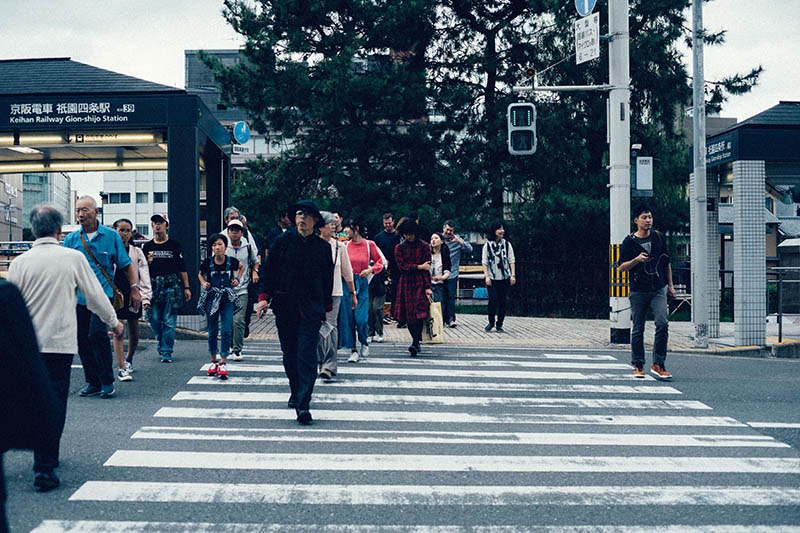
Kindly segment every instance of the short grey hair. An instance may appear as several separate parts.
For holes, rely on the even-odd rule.
[[[224,220],[228,221],[229,216],[233,213],[237,213],[235,214],[240,215],[240,213],[239,209],[233,206],[229,207],[224,210]]]
[[[31,227],[35,238],[50,237],[56,236],[61,230],[64,220],[63,216],[59,210],[54,206],[50,204],[40,204],[32,209],[30,216]]]
[[[91,203],[93,207],[93,209],[97,210],[98,208],[96,199],[93,196],[89,195],[84,195],[80,197],[79,197],[77,201],[79,201],[87,199],[91,200]]]

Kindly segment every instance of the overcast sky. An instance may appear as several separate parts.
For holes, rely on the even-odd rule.
[[[0,59],[46,57],[68,57],[88,64],[175,87],[184,87],[184,49],[226,49],[239,47],[243,42],[221,16],[222,0],[79,0],[28,0],[14,3],[14,9],[6,7],[0,20],[0,33],[3,37]],[[800,70],[797,57],[800,46],[796,14],[800,11],[800,0],[715,0],[704,5],[704,24],[711,30],[728,29],[727,43],[721,47],[705,47],[705,78],[712,80],[738,72],[743,73],[760,64],[765,68],[760,84],[748,95],[733,97],[723,109],[722,115],[743,120],[784,100],[800,101]],[[692,58],[687,58],[690,73]]]

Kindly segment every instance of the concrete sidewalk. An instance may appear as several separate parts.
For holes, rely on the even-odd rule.
[[[525,317],[507,317],[504,326],[505,333],[489,332],[483,330],[488,321],[484,315],[459,314],[456,328],[445,328],[446,342],[450,344],[502,344],[538,347],[615,348],[629,348],[629,345],[610,344],[610,329],[608,320]],[[721,336],[717,339],[711,339],[709,349],[694,349],[694,328],[691,322],[670,322],[669,351],[679,353],[709,353],[723,355],[759,357],[800,357],[800,315],[783,315],[783,342],[778,344],[778,327],[775,317],[771,317],[767,326],[767,346],[735,346],[733,322],[720,324]],[[253,317],[250,339],[277,339],[273,315],[269,313],[260,320]],[[403,344],[410,342],[410,336],[407,329],[400,329],[392,324],[384,327],[384,342]],[[654,334],[653,322],[648,322],[645,331],[646,349],[651,350]]]

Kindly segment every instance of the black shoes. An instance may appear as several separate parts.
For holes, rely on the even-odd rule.
[[[101,394],[101,389],[98,387],[92,385],[88,385],[78,393],[80,396],[85,397],[95,396]]]
[[[487,324],[484,329],[486,332],[490,332],[494,326],[490,323],[491,324]]]
[[[504,331],[503,327],[499,325],[496,327],[496,331],[499,333],[503,333]]]
[[[302,425],[310,425],[312,421],[312,417],[309,410],[299,410],[297,413],[297,421]]]
[[[415,344],[412,344],[409,348],[409,352],[411,357],[417,356],[420,350],[419,346]]]
[[[35,490],[39,492],[47,492],[56,488],[60,485],[60,481],[54,472],[39,472],[35,474],[34,484]]]
[[[296,409],[298,405],[297,400],[297,399],[290,397],[287,404],[288,408]]]

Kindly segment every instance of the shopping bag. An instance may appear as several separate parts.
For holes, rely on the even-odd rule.
[[[428,344],[444,342],[444,331],[442,311],[440,302],[431,302],[429,310],[428,316],[425,320],[422,333],[422,342]]]

